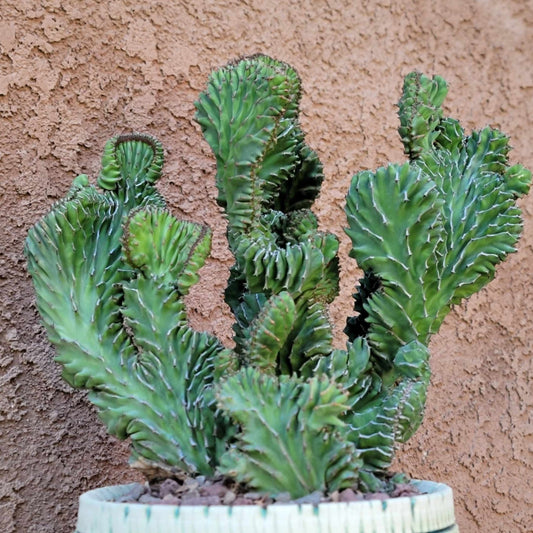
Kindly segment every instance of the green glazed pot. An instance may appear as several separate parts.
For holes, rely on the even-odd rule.
[[[76,533],[327,533],[459,533],[455,522],[452,490],[447,485],[425,481],[413,481],[423,494],[418,496],[394,498],[383,501],[371,500],[346,503],[323,503],[316,506],[309,504],[277,504],[263,508],[259,506],[184,506],[119,503],[113,501],[128,493],[133,485],[108,486],[81,495]]]

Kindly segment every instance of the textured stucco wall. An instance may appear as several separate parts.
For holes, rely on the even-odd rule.
[[[67,188],[77,172],[95,176],[103,143],[112,134],[137,130],[158,135],[168,151],[164,178],[160,186],[176,214],[197,221],[209,221],[214,230],[214,253],[189,301],[193,324],[212,331],[229,341],[229,317],[221,297],[231,258],[225,248],[224,222],[214,202],[214,162],[192,119],[194,98],[203,88],[210,70],[236,56],[261,51],[290,62],[298,69],[304,82],[303,121],[309,141],[325,161],[326,183],[316,209],[324,228],[341,235],[343,257],[347,252],[342,205],[351,173],[402,159],[395,112],[403,75],[413,69],[444,76],[452,88],[445,108],[470,128],[492,124],[512,135],[512,160],[533,168],[533,3],[529,0],[450,0],[443,2],[396,0],[187,1],[3,0],[0,4],[0,185],[2,224],[0,231],[0,530],[4,532],[66,533],[72,531],[77,497],[85,489],[136,478],[127,465],[127,446],[107,436],[82,392],[72,392],[62,381],[37,316],[21,249],[27,229]],[[414,476],[447,482],[455,488],[458,520],[462,532],[531,532],[533,500],[533,440],[531,384],[533,373],[533,194],[522,203],[526,220],[519,252],[500,268],[495,282],[452,313],[432,344],[433,377],[427,417],[420,431],[401,453],[396,465]],[[354,265],[343,259],[344,291],[331,310],[340,331],[351,304],[349,295],[357,275]]]

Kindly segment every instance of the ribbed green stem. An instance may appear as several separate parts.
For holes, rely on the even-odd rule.
[[[334,349],[328,307],[339,291],[338,239],[322,231],[311,209],[324,176],[317,154],[307,145],[299,123],[300,79],[292,67],[261,54],[233,62],[213,73],[197,104],[196,118],[216,158],[218,202],[226,211],[228,244],[235,258],[224,298],[235,315],[234,350],[226,349],[213,334],[195,331],[187,321],[185,299],[209,253],[212,233],[204,226],[174,219],[155,187],[163,165],[163,148],[154,138],[137,134],[118,136],[106,143],[97,190],[84,175],[77,177],[70,191],[29,233],[25,249],[36,292],[37,305],[67,382],[86,389],[112,435],[132,440],[132,461],[151,477],[223,474],[266,493],[289,492],[293,499],[315,491],[330,492],[348,487],[381,491],[387,488],[386,475],[398,445],[411,437],[422,421],[430,376],[427,345],[451,307],[483,287],[494,275],[496,265],[514,250],[522,227],[516,200],[528,191],[532,174],[519,165],[508,167],[509,140],[499,131],[487,128],[467,136],[458,121],[443,116],[442,104],[448,90],[443,78],[408,74],[399,106],[401,140],[410,161],[355,174],[345,203],[353,256],[364,274],[355,296],[356,315],[348,320],[346,350]]]

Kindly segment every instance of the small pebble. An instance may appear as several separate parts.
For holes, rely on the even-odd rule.
[[[200,482],[199,478],[194,479],[192,478],[187,478],[184,483],[184,487],[186,487],[188,491],[192,491],[196,489],[200,486]]]
[[[170,505],[178,505],[182,502],[179,498],[172,494],[166,494],[162,499],[162,503]]]
[[[394,490],[390,494],[391,497],[400,497],[409,496],[407,497],[418,495],[421,493],[413,484],[408,483],[402,484],[400,483],[395,486]]]
[[[147,492],[147,488],[143,485],[138,484],[134,486],[128,493],[117,499],[114,501],[121,503],[136,501],[144,494]]]
[[[174,495],[179,492],[181,486],[176,480],[172,479],[166,479],[160,484],[159,489],[159,496],[164,499],[168,495]]]
[[[229,505],[233,503],[234,503],[237,498],[236,494],[232,491],[228,490],[224,495],[222,501],[223,505]]]
[[[302,497],[295,500],[294,502],[297,504],[308,504],[317,505],[319,504],[321,500],[323,495],[322,492],[318,491],[314,491],[314,492]]]
[[[138,500],[139,503],[146,504],[159,504],[161,503],[161,499],[153,496],[149,494],[143,494]]]
[[[241,505],[254,505],[254,504],[253,500],[247,499],[243,497],[237,497],[234,501],[232,505],[234,506]]]
[[[330,497],[330,501],[333,502],[339,502],[340,494],[338,490],[337,490],[332,493],[331,493]]]
[[[363,497],[362,496],[351,489],[349,487],[341,492],[340,492],[338,501],[341,502],[348,502],[359,501],[363,499]]]
[[[216,496],[223,497],[225,493],[229,490],[221,483],[213,484],[201,487],[201,494],[207,496]]]
[[[198,496],[186,494],[182,496],[181,503],[183,505],[220,505],[221,501],[218,496]]]
[[[244,494],[244,498],[246,499],[253,500],[258,500],[262,498],[264,496],[260,493],[256,492],[248,492]]]
[[[387,493],[381,492],[377,492],[375,493],[368,493],[364,495],[364,499],[367,500],[379,500],[383,501],[389,499],[390,497]]]

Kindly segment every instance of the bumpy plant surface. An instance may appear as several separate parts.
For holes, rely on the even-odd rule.
[[[196,118],[216,158],[218,202],[226,210],[228,242],[235,259],[224,298],[234,314],[234,348],[227,348],[213,335],[190,328],[184,301],[210,251],[210,229],[172,217],[155,185],[163,166],[163,148],[154,138],[137,134],[118,136],[107,142],[96,187],[83,175],[77,177],[68,193],[29,233],[25,249],[36,292],[38,308],[66,380],[73,386],[87,389],[111,435],[131,440],[132,462],[150,476],[223,475],[270,494],[287,493],[296,498],[315,491],[328,493],[348,487],[379,491],[398,445],[411,437],[422,421],[429,377],[428,344],[452,306],[482,288],[494,275],[496,265],[514,250],[521,231],[521,216],[515,200],[527,192],[532,174],[521,166],[508,166],[508,137],[489,127],[466,136],[458,121],[444,116],[441,107],[448,89],[442,78],[413,73],[406,77],[399,106],[400,134],[409,161],[355,174],[347,195],[346,210],[352,257],[365,273],[354,296],[356,315],[346,321],[347,349],[335,349],[327,308],[338,293],[338,239],[320,231],[311,209],[324,176],[317,154],[307,145],[299,123],[300,78],[289,65],[258,54],[215,71],[196,104]]]

